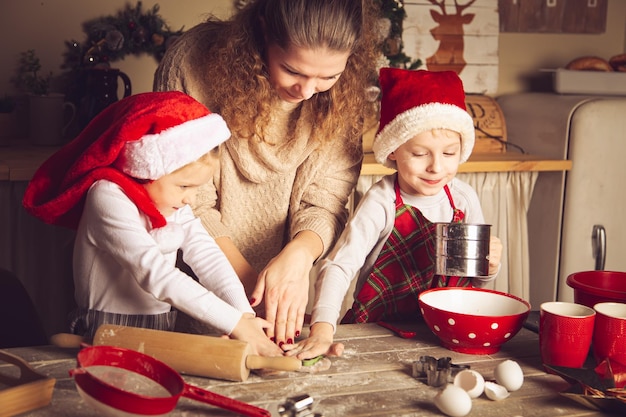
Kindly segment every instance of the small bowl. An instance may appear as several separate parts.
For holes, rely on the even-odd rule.
[[[622,272],[599,270],[592,270],[573,273],[568,276],[566,281],[567,285],[574,289],[574,302],[593,308],[595,304],[603,302],[611,302],[626,303],[626,272]]]
[[[526,301],[513,295],[488,289],[472,288],[444,287],[426,290],[419,295],[418,300],[422,315],[427,325],[440,340],[442,346],[450,350],[463,353],[480,355],[491,354],[500,350],[502,344],[509,340],[520,330],[530,311],[531,305]]]

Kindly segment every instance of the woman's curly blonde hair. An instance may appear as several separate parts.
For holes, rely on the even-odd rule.
[[[380,53],[379,38],[377,33],[379,12],[373,0],[256,0],[249,3],[229,20],[222,21],[214,17],[208,18],[214,28],[214,42],[206,71],[215,81],[211,92],[212,110],[222,115],[234,135],[243,138],[257,137],[263,140],[263,129],[269,122],[271,105],[277,97],[270,84],[265,58],[267,43],[273,43],[284,49],[293,46],[315,49],[326,48],[340,52],[351,51],[346,68],[337,82],[330,90],[316,94],[302,104],[302,109],[312,115],[314,126],[313,134],[316,140],[323,141],[342,136],[360,144],[364,120],[375,115],[375,105],[366,99],[366,88],[377,83],[376,62]]]

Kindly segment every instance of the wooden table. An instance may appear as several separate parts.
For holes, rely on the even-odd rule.
[[[440,347],[436,338],[422,323],[412,326],[419,333],[414,339],[403,339],[376,324],[340,325],[335,339],[346,343],[343,357],[333,359],[330,370],[317,374],[286,372],[262,377],[253,373],[247,381],[238,383],[184,375],[188,383],[268,409],[276,416],[278,407],[289,397],[306,393],[314,399],[313,411],[327,417],[388,416],[442,416],[432,401],[439,388],[427,386],[425,378],[412,378],[412,363],[424,355],[440,358],[450,356],[453,364],[468,364],[488,380],[493,379],[493,368],[501,361],[508,358],[516,360],[524,371],[525,381],[521,389],[512,393],[507,399],[497,402],[487,399],[484,395],[474,400],[470,416],[482,417],[545,416],[595,416],[604,414],[586,408],[574,401],[558,394],[570,385],[558,376],[546,374],[542,369],[539,353],[537,334],[524,328],[496,354],[482,356],[457,353]],[[38,371],[57,379],[51,405],[27,414],[31,416],[74,416],[87,417],[98,415],[82,401],[67,371],[75,366],[76,350],[45,346],[39,347],[8,349],[30,362]],[[231,413],[181,397],[171,416],[231,416]],[[6,371],[8,365],[0,363],[0,372]]]

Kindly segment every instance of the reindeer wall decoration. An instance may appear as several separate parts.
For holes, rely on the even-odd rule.
[[[427,66],[428,70],[435,71],[451,70],[459,74],[462,72],[466,64],[464,57],[464,31],[463,26],[471,23],[475,15],[472,13],[463,14],[463,11],[470,7],[476,0],[472,0],[465,4],[460,5],[457,0],[454,0],[455,10],[456,14],[447,14],[445,4],[445,0],[438,1],[434,0],[429,0],[430,3],[440,8],[441,13],[435,10],[430,10],[431,17],[439,25],[430,30],[430,32],[435,40],[439,42],[439,46],[435,53],[426,59]]]

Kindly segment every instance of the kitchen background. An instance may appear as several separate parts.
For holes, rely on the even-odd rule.
[[[472,24],[465,27],[465,55],[472,78],[464,80],[470,92],[485,93],[498,98],[507,116],[521,116],[507,121],[509,142],[521,144],[531,153],[556,159],[577,159],[568,154],[568,115],[588,98],[551,94],[550,74],[539,70],[563,67],[575,57],[595,55],[606,59],[626,51],[626,0],[476,0],[466,12],[474,14]],[[561,230],[564,203],[565,173],[498,172],[466,174],[464,178],[477,188],[482,201],[488,199],[497,203],[497,211],[483,204],[486,218],[516,253],[506,260],[496,289],[510,292],[530,300],[535,309],[540,302],[556,297]],[[70,261],[72,234],[52,227],[45,227],[18,209],[26,182],[1,181],[0,187],[0,267],[12,269],[20,275],[37,304],[49,334],[64,330],[64,314],[59,310],[72,305]],[[60,76],[65,70],[61,69],[69,41],[86,42],[83,23],[106,16],[115,15],[129,4],[135,6],[137,1],[111,0],[105,2],[92,0],[0,0],[0,41],[2,56],[0,68],[0,97],[17,93],[11,80],[15,75],[20,53],[33,48],[41,61],[42,72]],[[158,4],[158,12],[172,31],[185,30],[204,20],[209,12],[225,18],[233,12],[236,0],[146,0],[141,2],[144,13]],[[548,4],[568,7],[590,3],[606,5],[606,21],[602,20],[603,29],[596,33],[548,32],[531,27],[545,18]],[[437,48],[430,32],[435,26],[429,11],[439,8],[424,0],[405,2],[408,17],[404,21],[404,52],[413,58],[424,59]],[[614,143],[623,143],[626,119],[620,115],[621,107],[609,105],[615,109],[611,115],[593,118],[604,130],[600,135],[606,146],[599,157],[576,174],[577,160],[571,173],[588,178],[588,173],[602,166]],[[145,54],[138,56],[129,55],[111,65],[128,75],[132,83],[132,94],[151,91],[153,74],[158,64],[153,56]],[[500,31],[498,7],[521,3],[537,7],[535,14],[531,6],[526,32]],[[614,263],[616,249],[608,249],[607,267],[626,270],[626,266]],[[613,178],[624,178],[626,165],[614,163]],[[545,90],[545,96],[532,96],[535,102],[528,106],[524,93]],[[377,177],[362,177],[357,190],[365,190]],[[608,241],[624,234],[619,225],[608,232]],[[593,259],[585,253],[585,264],[575,268],[593,268]],[[529,237],[526,236],[525,210],[529,210]],[[624,106],[626,99],[622,96],[615,105]],[[612,195],[625,195],[619,186]],[[530,269],[526,251],[530,247]],[[613,152],[614,157],[625,152]]]
[[[64,42],[72,40],[85,41],[85,35],[82,30],[82,23],[101,16],[114,15],[127,4],[126,0],[97,1],[93,0],[0,0],[0,40],[2,59],[0,67],[0,96],[15,90],[10,80],[14,75],[19,53],[34,48],[41,61],[43,70],[59,74],[66,46]],[[575,57],[586,55],[596,55],[606,59],[626,50],[626,2],[622,0],[606,0],[608,4],[606,27],[604,33],[592,34],[550,33],[500,33],[497,40],[498,78],[496,95],[530,90],[539,69],[562,67]],[[233,11],[235,0],[146,0],[142,2],[144,10],[148,10],[156,4],[160,6],[160,14],[172,30],[189,28],[203,20],[209,12],[225,18]],[[129,56],[113,65],[130,76],[133,86],[133,93],[151,91],[152,77],[157,65],[153,57],[144,55],[139,57]],[[472,7],[497,3],[492,0],[478,0]],[[427,5],[427,0],[415,1],[406,1],[406,5],[417,4]],[[533,0],[539,6],[537,13],[545,1]],[[567,0],[571,2],[586,3],[588,0]],[[514,3],[521,0],[509,0]]]

